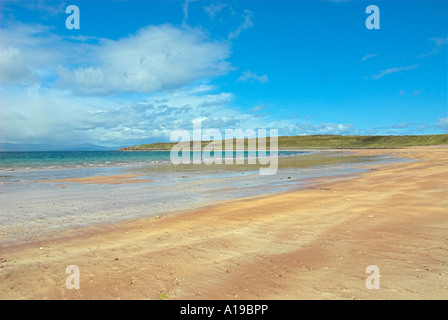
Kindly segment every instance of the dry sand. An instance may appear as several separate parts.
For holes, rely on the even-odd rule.
[[[343,181],[316,181],[305,189],[269,196],[233,201],[196,210],[69,232],[62,238],[2,248],[0,263],[1,287],[0,294],[2,299],[159,299],[163,293],[170,299],[448,299],[448,147],[418,147],[408,149],[355,151],[363,155],[393,154],[418,160],[414,162],[389,164],[373,167],[369,171]],[[80,289],[68,290],[65,285],[67,265],[77,265],[80,271]],[[366,268],[369,264],[378,266],[381,276],[379,290],[366,288]]]

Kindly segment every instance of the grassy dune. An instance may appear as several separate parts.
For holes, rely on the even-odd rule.
[[[424,146],[448,144],[448,134],[442,134],[438,135],[419,135],[397,136],[363,136],[355,135],[351,136],[345,135],[318,135],[296,136],[284,136],[278,137],[278,146],[280,150],[296,149],[331,148],[341,149],[350,148],[393,148],[417,146]],[[177,143],[153,143],[121,148],[120,151],[146,151],[169,150]],[[211,141],[202,141],[202,148],[208,145]],[[245,138],[244,145],[247,150],[248,141]],[[270,141],[268,137],[267,142],[267,148],[269,148]],[[234,148],[236,142],[234,139]],[[224,142],[222,145],[224,150]]]

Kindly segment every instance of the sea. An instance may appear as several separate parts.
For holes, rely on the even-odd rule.
[[[167,164],[171,163],[170,151],[143,151],[133,152],[111,151],[53,151],[49,152],[39,151],[37,152],[0,152],[0,171],[44,170],[78,168],[101,167],[110,167],[136,165],[142,165]],[[278,157],[298,155],[309,153],[308,151],[278,151]],[[235,158],[242,156],[246,159],[250,154],[245,150],[244,155],[234,151],[232,156]],[[192,160],[196,152],[190,152],[189,156]],[[225,159],[226,155],[223,151],[221,158]],[[267,151],[265,156],[270,156],[269,151]],[[213,152],[210,156],[214,157]]]

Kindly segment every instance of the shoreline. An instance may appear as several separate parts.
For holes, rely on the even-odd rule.
[[[75,235],[2,248],[1,265],[2,279],[0,299],[160,299],[161,294],[167,293],[168,299],[424,299],[447,299],[448,293],[446,282],[448,271],[446,253],[448,242],[446,235],[448,227],[446,194],[448,177],[447,147],[415,147],[403,149],[393,149],[395,157],[409,158],[419,161],[381,164],[371,170],[340,181],[325,178],[316,180],[304,189],[251,198],[227,201],[206,207],[148,218],[139,218],[107,226],[82,228]],[[65,288],[65,267],[72,264],[79,265],[81,276],[81,290],[69,290]],[[382,274],[380,290],[366,290],[365,285],[365,268],[369,265],[378,265]],[[389,155],[388,149],[348,149],[362,155]]]
[[[380,160],[375,157],[358,157],[345,152],[346,157],[341,157],[342,152],[283,157],[280,163],[280,170],[275,176],[261,177],[255,173],[253,165],[192,165],[145,167],[135,166],[131,171],[121,167],[94,169],[96,168],[43,171],[43,176],[34,170],[32,177],[25,174],[11,176],[13,180],[5,183],[2,222],[3,247],[25,242],[32,242],[35,238],[43,239],[49,235],[54,236],[83,228],[118,223],[131,219],[188,210],[233,200],[271,195],[291,190],[301,189],[317,177],[332,179],[346,179],[354,174],[365,170],[359,164],[371,165],[395,161],[391,159]]]
[[[150,167],[171,166],[172,162],[168,156],[166,159],[156,158],[152,159],[144,158],[132,158],[116,160],[112,159],[104,159],[103,162],[94,163],[98,158],[93,161],[90,159],[82,159],[86,163],[81,164],[79,159],[72,163],[60,163],[42,164],[38,166],[34,166],[34,164],[30,164],[11,167],[11,166],[0,167],[0,177],[4,177],[12,173],[43,171],[68,170],[91,169],[124,168],[141,167],[146,166]],[[71,151],[65,151],[61,153],[77,154],[81,153],[92,154],[104,153],[105,154],[115,153],[119,154],[123,151],[115,150],[117,151],[89,151],[85,152]],[[148,151],[140,151],[136,153],[159,153],[161,152],[169,155],[170,150],[150,150]],[[278,150],[279,153],[293,152],[312,153],[312,151],[292,150]],[[41,153],[45,154],[47,152],[24,152],[20,151],[14,152],[0,152],[1,153],[15,154],[26,153]],[[302,156],[298,154],[293,155],[289,154],[278,154],[278,158]],[[225,156],[221,159],[225,162]],[[246,164],[248,158],[244,158]],[[55,155],[60,152],[54,151]],[[235,152],[240,151],[244,151],[242,150],[236,150]],[[255,157],[258,159],[263,157]],[[204,162],[202,165],[206,165]]]

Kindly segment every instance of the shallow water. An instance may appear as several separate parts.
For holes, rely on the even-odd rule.
[[[88,226],[115,223],[123,220],[156,215],[201,207],[232,199],[264,195],[297,189],[305,186],[309,179],[325,179],[325,177],[343,177],[369,170],[364,166],[400,161],[404,159],[381,157],[368,157],[344,156],[339,152],[324,152],[317,154],[308,154],[280,159],[279,169],[275,175],[267,176],[259,176],[258,166],[238,165],[217,166],[199,165],[174,166],[170,164],[151,164],[138,162],[124,166],[90,167],[58,169],[42,169],[10,171],[2,174],[0,188],[2,245],[9,245],[38,239],[44,237],[62,235],[65,230]],[[85,184],[74,182],[46,182],[45,180],[65,179],[98,176],[124,175],[122,174],[138,174],[140,179],[152,180],[150,182],[113,185]]]
[[[171,163],[170,151],[148,151],[130,152],[108,151],[54,151],[52,152],[0,152],[0,172],[17,171],[30,171],[39,169],[43,170],[64,169],[74,168],[109,167],[136,165],[146,166]],[[278,151],[279,157],[309,153],[308,151]],[[233,158],[240,157],[248,158],[248,152],[246,151],[240,154],[235,151],[231,154]],[[190,152],[187,156],[191,159],[195,156],[200,155],[200,152]],[[222,159],[226,157],[224,150],[221,155]]]

